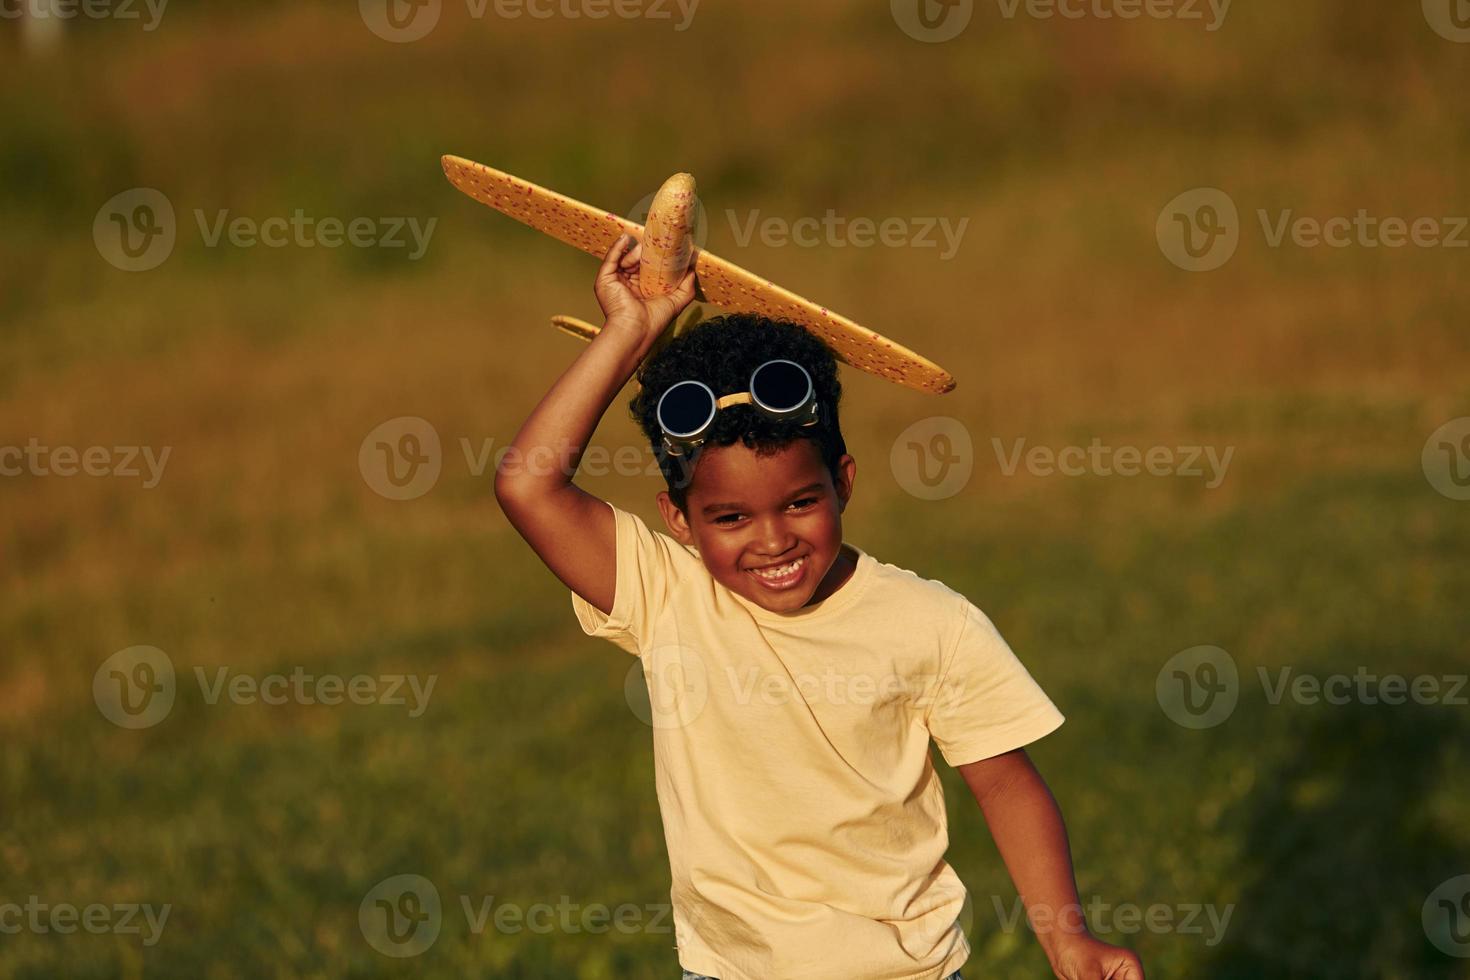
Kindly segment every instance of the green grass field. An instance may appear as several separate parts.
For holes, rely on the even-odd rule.
[[[1240,5],[1217,32],[1184,21],[1013,20],[982,3],[964,37],[931,46],[904,36],[884,3],[753,1],[702,7],[687,32],[656,22],[472,19],[455,3],[425,41],[391,45],[369,32],[351,4],[198,4],[169,11],[156,32],[123,22],[78,22],[49,57],[25,55],[8,20],[0,34],[0,447],[169,447],[162,478],[0,475],[0,903],[170,905],[156,945],[132,934],[0,933],[0,977],[677,977],[673,940],[645,909],[668,901],[668,863],[654,793],[650,732],[624,698],[630,657],[578,630],[567,595],[500,515],[474,452],[504,444],[579,346],[546,325],[554,312],[593,318],[592,262],[458,195],[438,172],[440,153],[463,154],[622,213],[679,169],[698,176],[714,250],[916,348],[956,374],[958,390],[936,399],[845,370],[844,431],[859,468],[844,535],[880,559],[946,582],[984,608],[1069,720],[1032,752],[1066,813],[1084,901],[1234,910],[1222,937],[1174,928],[1103,934],[1140,952],[1150,977],[1470,977],[1426,935],[1420,910],[1437,884],[1470,871],[1470,707],[1271,703],[1257,673],[1455,675],[1467,664],[1470,504],[1435,492],[1420,463],[1430,433],[1470,411],[1470,249],[1272,246],[1256,215],[1448,217],[1470,213],[1470,136],[1462,117],[1470,50],[1430,31],[1417,3]],[[954,772],[945,771],[954,866],[971,890],[969,979],[1050,975],[1030,933],[1001,924],[1014,894],[977,809]],[[209,247],[194,215],[287,216],[299,208],[314,216],[438,219],[422,260],[393,249]],[[1226,478],[1007,475],[992,445],[1207,446],[1234,450]],[[735,228],[757,208],[763,216],[970,219],[954,259],[921,248],[740,246]],[[434,675],[432,700],[418,717],[401,705],[209,703],[195,677],[234,674]],[[1154,226],[1167,201],[1194,187],[1221,187],[1240,206],[1240,250],[1216,272],[1187,273],[1162,255]],[[359,472],[359,446],[378,424],[403,415],[429,419],[443,440],[443,473],[430,493],[402,503],[379,496]],[[1218,728],[1187,730],[1160,710],[1154,682],[1168,659],[1199,644],[1225,648],[1241,669],[1240,706]],[[103,261],[91,232],[99,207],[134,186],[160,190],[177,211],[177,246],[158,269],[128,274]],[[888,459],[902,430],[935,414],[957,418],[974,439],[973,476],[959,495],[927,502],[905,492]],[[412,959],[382,956],[359,929],[358,908],[374,884],[399,873],[424,875],[444,901],[438,941]],[[140,644],[165,650],[178,672],[175,705],[156,726],[126,731],[99,712],[92,678],[110,654]],[[646,928],[477,930],[468,905],[636,906]],[[654,522],[654,476],[589,477],[583,485]],[[600,447],[637,446],[628,390],[598,432]]]

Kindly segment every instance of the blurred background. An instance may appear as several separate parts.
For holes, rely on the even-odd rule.
[[[491,496],[492,459],[581,346],[548,326],[553,313],[595,318],[594,261],[461,196],[442,177],[439,155],[457,153],[624,215],[677,170],[697,175],[712,250],[918,350],[957,376],[952,394],[929,396],[844,368],[843,425],[859,474],[843,534],[881,560],[948,583],[985,610],[1070,722],[1031,750],[1067,816],[1081,891],[1095,932],[1140,952],[1150,977],[1470,977],[1470,708],[1465,708],[1470,541],[1469,11],[1461,0],[1150,5],[1022,2],[561,0],[184,3],[3,1],[0,57],[0,977],[677,977],[643,681],[626,654],[578,630],[567,593],[508,525]],[[1049,976],[973,799],[944,765],[952,863],[970,889],[968,978]],[[647,465],[589,473],[581,485],[653,523],[660,480]],[[599,428],[597,446],[648,453],[626,411],[628,389]],[[1422,681],[1420,698],[1385,704],[1386,676]],[[585,912],[631,908],[619,929]],[[1310,692],[1345,674],[1337,704]]]

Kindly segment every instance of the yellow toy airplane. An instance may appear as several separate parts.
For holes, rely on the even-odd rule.
[[[695,180],[689,174],[678,174],[666,181],[651,204],[646,227],[473,161],[446,154],[441,161],[448,181],[467,195],[531,227],[602,259],[619,235],[626,232],[642,244],[639,284],[646,297],[670,293],[694,264],[701,298],[731,312],[750,313],[798,323],[827,343],[841,361],[866,372],[924,392],[945,393],[956,387],[954,377],[933,362],[877,333],[693,245],[691,231],[695,200]],[[568,316],[552,320],[562,331],[589,341],[600,328]]]

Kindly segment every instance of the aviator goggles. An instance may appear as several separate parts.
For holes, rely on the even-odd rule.
[[[657,421],[663,433],[664,448],[670,456],[684,456],[703,444],[713,426],[719,411],[731,405],[748,404],[769,418],[793,421],[804,426],[814,425],[818,420],[818,408],[813,381],[804,367],[790,360],[778,359],[760,364],[751,374],[747,391],[717,397],[709,386],[696,380],[681,381],[670,387],[659,399],[656,410]]]

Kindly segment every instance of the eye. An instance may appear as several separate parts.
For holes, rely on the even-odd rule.
[[[719,517],[714,520],[714,523],[719,524],[731,524],[738,520],[740,516],[739,514],[727,514]]]
[[[797,508],[803,508],[810,505],[814,505],[818,499],[809,497],[793,502],[790,506]]]

